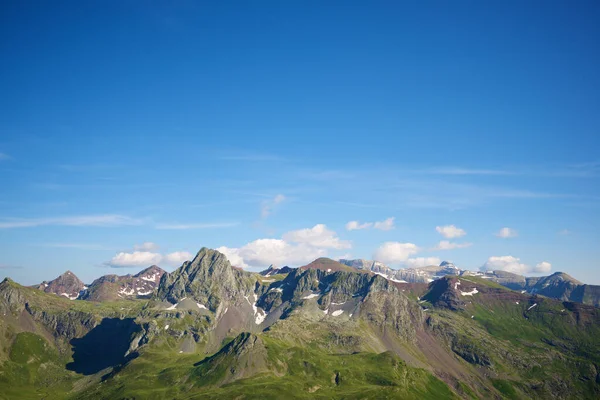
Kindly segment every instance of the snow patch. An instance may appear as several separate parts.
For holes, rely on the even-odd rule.
[[[275,279],[263,279],[262,282],[264,283],[268,283],[275,282]]]
[[[332,312],[332,316],[338,316],[340,315],[345,311],[341,310],[337,310]]]
[[[159,274],[158,273],[154,273],[156,274],[141,277],[141,279],[147,281],[151,282],[155,282],[156,278]]]
[[[326,315],[327,315],[329,311],[329,309],[327,309],[322,312]]]
[[[175,303],[177,304],[174,304],[167,308],[166,310],[172,310],[176,309],[176,308],[179,303]]]
[[[454,290],[458,290],[457,289],[460,284],[460,281],[456,281],[458,282],[455,282],[454,286]]]
[[[275,291],[281,293],[283,292],[283,289],[279,288],[272,288],[268,291]]]
[[[332,302],[331,305],[342,305],[346,303],[347,302],[338,303]]]
[[[200,303],[196,303],[196,305],[197,305],[199,309],[206,309],[208,308],[204,305]]]
[[[428,278],[427,277],[427,282],[430,283],[434,281],[434,279]]]
[[[311,294],[310,294],[304,297],[301,298],[303,299],[311,299],[319,296],[321,294],[317,294],[313,293]]]
[[[258,299],[255,293],[253,293],[254,301],[254,303],[250,303],[249,296],[244,296],[244,297],[248,303],[252,306],[253,312],[255,319],[255,323],[256,325],[260,325],[265,319],[268,314],[267,312],[263,310],[258,308],[256,304],[258,300]]]
[[[537,303],[535,303],[526,310],[528,311],[532,309],[537,306]]]
[[[517,305],[519,305],[519,302],[517,301],[514,303]]]
[[[65,293],[61,293],[61,296],[63,296],[69,299],[70,300],[74,300],[78,298],[79,297],[79,293],[77,296],[70,296],[69,294]]]
[[[148,295],[152,293],[152,290],[145,292],[140,291],[140,290],[139,288],[137,294],[141,296],[143,296]]]
[[[460,291],[461,295],[466,296],[473,296],[475,294],[479,293],[477,289],[478,288],[475,288],[473,289],[469,292],[464,292]]]
[[[135,293],[134,289],[132,288],[128,288],[124,287],[120,289],[118,293],[128,296],[134,295]]]
[[[169,327],[169,325],[166,325],[164,328],[164,330],[167,330]]]

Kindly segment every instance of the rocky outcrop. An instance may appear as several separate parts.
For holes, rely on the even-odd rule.
[[[427,301],[435,306],[449,309],[454,311],[463,310],[465,303],[459,296],[458,289],[460,282],[457,278],[442,278],[431,283],[429,290],[423,297],[422,299]]]
[[[197,364],[193,375],[197,380],[198,384],[220,386],[241,379],[247,378],[269,370],[268,365],[267,350],[262,340],[256,335],[246,332],[240,334],[233,340],[213,356],[201,361]]]

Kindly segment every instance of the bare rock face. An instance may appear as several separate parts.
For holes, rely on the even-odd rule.
[[[74,300],[80,297],[80,296],[86,288],[84,284],[75,274],[70,271],[67,271],[49,283],[45,281],[35,287],[47,293],[52,293]]]
[[[272,275],[283,274],[287,274],[293,271],[294,269],[287,266],[282,267],[280,268],[276,266],[272,265],[270,265],[267,269],[260,272],[260,274],[266,277],[268,277]]]
[[[423,298],[424,300],[429,301],[432,305],[449,309],[455,311],[463,309],[465,304],[458,294],[458,286],[460,285],[460,281],[456,278],[443,278],[433,282],[430,286],[427,294]]]
[[[244,300],[244,296],[253,291],[256,280],[251,274],[232,267],[226,257],[220,252],[206,248],[202,248],[191,262],[186,262],[179,268],[173,272],[162,277],[155,297],[160,300],[165,300],[175,304],[186,298],[190,298],[206,306],[209,310],[216,312],[220,304],[233,304]]]
[[[80,297],[85,300],[98,301],[105,301],[132,298],[141,298],[150,297],[159,284],[161,278],[166,272],[156,265],[154,265],[143,270],[135,275],[128,275],[120,276],[112,274],[103,276],[95,280]]]

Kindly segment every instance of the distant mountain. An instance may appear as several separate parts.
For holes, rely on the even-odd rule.
[[[153,293],[161,278],[166,272],[158,266],[154,265],[147,268],[135,275],[129,275],[120,276],[113,274],[103,276],[92,282],[87,289],[82,294],[81,299],[93,301],[106,301],[131,298],[149,297]]]
[[[393,269],[380,262],[371,260],[357,259],[350,260],[346,259],[340,259],[339,262],[348,266],[361,270],[368,270],[397,282],[416,283],[427,283],[446,275],[457,275],[461,272],[455,265],[448,261],[444,261],[438,266],[427,266],[415,268]]]
[[[272,275],[285,274],[286,274],[290,272],[295,268],[291,268],[287,266],[285,266],[280,268],[273,265],[270,265],[267,269],[260,272],[260,274],[266,277],[268,277]]]
[[[38,285],[35,285],[34,287],[47,293],[53,293],[57,295],[65,297],[71,300],[78,299],[84,293],[87,288],[84,284],[75,274],[70,271],[67,271],[55,279],[48,282],[45,281]]]
[[[535,277],[527,277],[503,271],[495,271],[477,274],[483,278],[488,279],[504,286],[517,291],[521,291],[533,294],[537,294],[564,301],[572,301],[595,306],[600,306],[600,285],[590,285],[584,284],[567,274],[562,272],[557,272],[549,276]]]

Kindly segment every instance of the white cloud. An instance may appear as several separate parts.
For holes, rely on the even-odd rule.
[[[454,225],[449,225],[445,226],[436,226],[436,231],[446,238],[457,238],[466,235],[466,233],[463,229],[459,228]]]
[[[8,160],[12,159],[12,157],[5,153],[1,153],[0,151],[0,160]]]
[[[223,228],[233,227],[238,225],[240,223],[234,222],[226,222],[222,223],[203,223],[181,224],[159,224],[155,226],[156,229],[163,230],[181,230],[200,229]]]
[[[527,264],[521,263],[520,258],[509,256],[491,256],[479,270],[486,271],[501,270],[517,274],[538,273],[548,273],[551,269],[551,264],[545,261],[538,264],[533,268]]]
[[[373,224],[369,222],[368,222],[361,224],[357,221],[349,221],[345,226],[346,230],[350,231],[355,230],[359,230],[366,229],[370,228]]]
[[[551,270],[552,265],[548,262],[544,261],[540,263],[539,263],[533,268],[533,272],[540,273],[549,273]]]
[[[44,218],[19,219],[15,218],[0,220],[0,229],[19,228],[43,226],[47,225],[62,226],[84,226],[111,227],[129,225],[138,225],[143,222],[140,220],[121,215],[109,214],[104,215],[91,215],[64,217]]]
[[[416,268],[434,265],[440,265],[441,261],[441,259],[437,257],[419,257],[415,258],[411,258],[407,259],[404,263],[407,267],[412,268]]]
[[[282,194],[278,194],[272,199],[266,200],[262,203],[261,210],[261,218],[265,219],[266,218],[273,212],[276,206],[280,204],[286,200],[286,197]]]
[[[159,249],[159,247],[156,243],[150,242],[145,242],[143,243],[138,245],[134,245],[134,250],[139,251],[155,251]]]
[[[567,229],[564,229],[558,232],[559,235],[568,235],[572,234],[572,231],[571,231]]]
[[[327,229],[326,225],[322,224],[318,224],[313,227],[289,232],[283,235],[283,241],[292,242],[301,244],[305,244],[312,247],[320,248],[343,249],[351,248],[351,243],[348,241],[340,240],[334,231]]]
[[[178,251],[166,254],[157,253],[159,247],[156,243],[146,242],[140,245],[135,245],[133,251],[123,251],[118,253],[109,261],[104,264],[115,268],[138,267],[146,267],[152,265],[180,266],[184,261],[193,259],[193,254],[186,251]]]
[[[108,263],[111,267],[136,267],[147,266],[155,264],[159,264],[162,260],[162,255],[158,253],[149,252],[145,251],[135,251],[131,253],[121,252],[115,255]]]
[[[387,231],[391,230],[395,228],[394,223],[395,218],[393,216],[382,221],[360,223],[357,221],[349,221],[346,225],[346,230],[350,231],[355,230],[369,229],[372,227],[379,230]]]
[[[496,234],[496,236],[502,238],[511,238],[516,237],[518,236],[518,232],[516,230],[506,227],[502,227]]]
[[[235,266],[241,268],[245,268],[249,267],[244,261],[244,260],[240,255],[240,249],[236,248],[229,248],[224,246],[220,246],[216,250],[225,255],[228,260],[232,266]]]
[[[338,250],[351,248],[351,243],[338,238],[336,232],[330,230],[323,224],[318,224],[311,228],[302,229],[285,233],[281,239],[268,238],[258,239],[238,248],[220,247],[216,249],[226,255],[231,264],[242,268],[251,267],[265,267],[271,264],[299,266],[310,262],[317,258],[327,256],[330,249]]]
[[[182,265],[184,261],[188,261],[193,259],[194,255],[189,252],[185,251],[178,251],[167,254],[163,257],[162,263],[168,264],[168,265],[177,267]]]
[[[315,259],[326,255],[326,250],[322,248],[316,248],[303,243],[297,244],[292,244],[280,239],[259,239],[245,245],[240,248],[233,248],[221,247],[216,249],[226,255],[231,264],[244,268],[249,266],[252,267],[265,267],[271,264],[280,265],[303,265],[309,263]]]
[[[396,264],[407,260],[411,255],[416,254],[419,250],[418,246],[414,244],[410,243],[390,242],[385,242],[376,250],[373,256],[375,260],[382,262],[386,264]]]
[[[89,243],[45,243],[41,246],[56,248],[68,248],[84,250],[108,250],[109,248],[105,246],[99,244]]]
[[[384,220],[385,221],[375,222],[374,225],[374,229],[380,229],[378,230],[388,231],[394,229],[394,223],[395,217],[391,217]]]
[[[457,243],[444,240],[442,240],[432,249],[435,250],[449,250],[462,248],[466,248],[472,246],[472,243],[468,242],[462,243]]]

